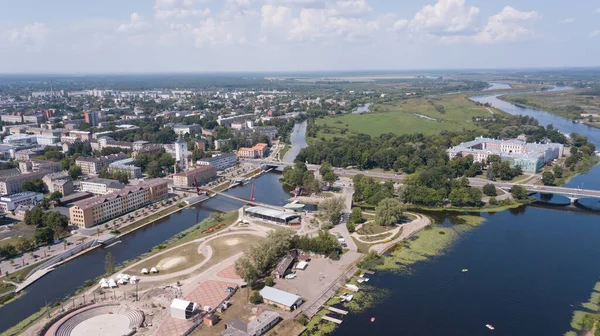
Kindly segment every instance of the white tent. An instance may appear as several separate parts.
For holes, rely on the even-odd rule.
[[[129,281],[130,281],[130,284],[134,284],[138,282],[139,280],[136,276],[132,276]]]
[[[116,282],[120,285],[123,285],[128,283],[128,281],[123,278],[121,278]]]
[[[147,268],[143,268],[141,271],[141,274],[148,274],[149,273]]]
[[[118,287],[114,280],[115,279],[110,278],[112,279],[109,279],[108,284],[109,287],[112,288]]]
[[[150,271],[150,273],[158,273],[158,271],[156,267],[152,267]]]
[[[123,277],[123,274],[119,274],[117,275],[116,275],[115,279],[119,280],[120,279]]]
[[[180,319],[187,320],[191,318],[197,311],[199,307],[196,303],[179,299],[174,299],[170,306],[170,312],[172,317]]]
[[[107,288],[109,287],[106,279],[104,278],[102,278],[99,283],[100,287],[103,288]]]

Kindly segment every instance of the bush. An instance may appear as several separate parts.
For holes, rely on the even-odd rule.
[[[265,286],[267,286],[272,287],[275,283],[273,278],[271,277],[266,277],[264,281]]]
[[[304,326],[306,326],[309,322],[309,320],[307,316],[303,314],[299,316],[297,322]]]
[[[348,231],[351,233],[355,232],[355,225],[352,223],[348,221],[346,224]]]
[[[259,293],[258,291],[254,291],[249,298],[250,303],[255,304],[259,304],[263,302],[263,298]]]
[[[487,196],[493,197],[491,196],[497,196],[497,193],[496,188],[493,184],[489,183],[483,186],[483,193]]]
[[[498,205],[498,201],[495,197],[491,197],[489,200],[488,204],[491,206],[496,206]]]

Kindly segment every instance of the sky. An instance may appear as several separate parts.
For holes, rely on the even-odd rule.
[[[4,0],[0,0],[0,73],[95,73],[269,71],[386,70],[566,67],[600,66],[600,0],[333,0]]]

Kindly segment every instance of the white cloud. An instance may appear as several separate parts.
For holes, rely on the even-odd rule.
[[[439,0],[434,6],[428,5],[422,8],[409,23],[410,31],[426,33],[434,35],[445,35],[458,34],[471,29],[475,19],[480,11],[478,7],[467,7],[464,0]]]
[[[330,16],[327,10],[305,8],[301,10],[300,15],[292,20],[291,28],[288,35],[289,39],[295,41],[310,41],[340,39],[346,41],[355,41],[369,38],[373,32],[379,30],[379,24],[375,21],[368,21],[361,19],[337,16]]]
[[[143,16],[136,12],[135,12],[131,14],[130,19],[128,23],[121,24],[117,29],[118,31],[122,32],[126,32],[139,31],[147,28],[151,25],[143,18]]]
[[[261,9],[261,28],[276,28],[281,27],[287,24],[291,21],[291,9],[288,7],[282,6],[264,5]]]
[[[327,0],[266,0],[266,4],[275,5],[293,6],[298,7],[306,7],[319,6],[323,6]]]
[[[326,6],[328,11],[328,15],[333,16],[360,16],[374,11],[368,4],[365,0],[338,0],[340,1],[328,2]]]
[[[389,30],[395,32],[403,31],[408,25],[409,23],[409,21],[405,19],[401,19],[395,21],[392,26]]]
[[[541,18],[540,14],[534,11],[524,12],[519,11],[507,5],[500,13],[490,17],[485,27],[478,33],[474,37],[474,41],[480,43],[492,43],[509,41],[513,41],[518,39],[532,36],[533,32],[526,26],[530,22]]]
[[[5,46],[21,46],[37,48],[45,44],[47,35],[48,35],[49,31],[45,24],[36,22],[22,27],[9,29],[2,34],[0,34],[0,41],[4,41]]]
[[[591,32],[589,35],[589,37],[593,38],[598,37],[600,37],[600,30],[598,30]]]
[[[560,23],[568,24],[576,22],[578,20],[574,17],[569,17],[571,18],[566,18],[560,21]]]
[[[208,16],[211,14],[211,10],[209,8],[201,9],[193,9],[177,8],[172,9],[160,9],[155,11],[155,18],[158,20],[177,19],[181,19],[189,17],[197,17]]]

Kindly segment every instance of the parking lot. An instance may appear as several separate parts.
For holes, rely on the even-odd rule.
[[[361,254],[354,252],[346,252],[341,256],[340,260],[335,261],[325,258],[316,258],[311,260],[308,266],[304,271],[300,270],[296,271],[297,276],[293,279],[276,279],[276,288],[298,295],[304,298],[304,302],[301,307],[308,306],[320,297],[348,268],[351,264],[359,258]]]

